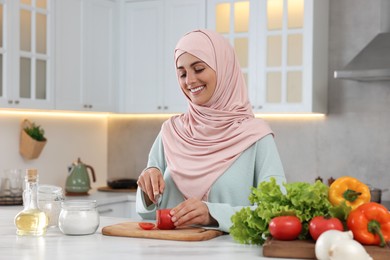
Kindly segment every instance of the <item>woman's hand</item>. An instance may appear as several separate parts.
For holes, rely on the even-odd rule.
[[[215,219],[210,216],[209,210],[206,204],[200,200],[194,198],[190,198],[176,206],[176,207],[172,209],[170,213],[175,226],[201,225],[205,226],[210,225],[216,225],[217,223]]]
[[[165,188],[165,182],[163,179],[162,173],[156,168],[149,168],[145,170],[144,170],[139,177],[137,183],[138,187],[144,192],[146,205],[148,206],[152,204],[153,203],[157,203],[154,198],[158,194],[162,194]]]

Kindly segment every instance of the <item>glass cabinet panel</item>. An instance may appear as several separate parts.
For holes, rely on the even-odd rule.
[[[288,0],[288,28],[301,28],[303,27],[304,17],[304,0]]]
[[[237,32],[248,32],[249,28],[249,2],[237,2],[235,3],[234,4],[234,31]]]
[[[46,9],[47,7],[47,1],[45,0],[36,0],[36,4],[37,8],[39,8]]]
[[[267,20],[268,30],[278,30],[282,29],[283,23],[283,0],[268,0],[267,3]]]
[[[267,75],[266,95],[266,101],[269,103],[279,103],[281,102],[282,92],[282,80],[281,73],[279,72],[268,72]]]
[[[19,79],[20,83],[19,93],[19,97],[24,98],[31,98],[31,90],[30,86],[31,78],[31,59],[27,58],[20,58],[20,75]]]
[[[234,45],[236,53],[238,57],[239,62],[242,68],[243,67],[248,67],[248,38],[236,38],[234,41]]]
[[[46,99],[46,87],[47,89],[46,82],[46,61],[44,60],[37,60],[36,63],[36,91],[35,95],[37,99]]]
[[[230,3],[220,3],[222,4],[217,4],[216,9],[216,31],[220,33],[228,33],[230,30]]]
[[[42,54],[46,54],[47,31],[46,21],[47,21],[46,15],[37,13],[36,16],[36,50],[37,52]]]
[[[303,101],[303,96],[302,98],[303,93],[302,82],[302,72],[300,71],[292,71],[287,73],[287,102],[290,103],[299,103]]]
[[[268,48],[267,55],[267,66],[270,67],[280,67],[282,63],[282,39],[281,35],[278,35],[274,36],[268,36],[267,39],[267,44]]]
[[[31,32],[32,34],[31,27],[31,12],[27,10],[20,10],[20,50],[30,52],[31,50]]]
[[[303,51],[303,38],[302,34],[290,34],[292,35],[288,35],[287,44],[287,65],[290,66],[300,66],[302,65]]]
[[[4,23],[3,21],[4,17],[3,10],[3,6],[0,2],[0,48],[3,48],[4,44],[3,43],[4,36],[3,38],[3,27]]]
[[[33,0],[21,0],[21,3],[27,5],[31,5],[32,1]]]

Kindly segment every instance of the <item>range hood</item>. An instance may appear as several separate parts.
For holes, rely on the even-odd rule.
[[[357,54],[355,58],[342,69],[334,72],[334,78],[364,81],[385,81],[390,80],[390,0],[381,0],[381,29],[379,34],[375,36],[373,40]]]

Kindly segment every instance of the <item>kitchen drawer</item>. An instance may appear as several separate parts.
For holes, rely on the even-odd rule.
[[[100,204],[97,208],[100,215],[101,216],[117,217],[126,218],[130,218],[135,219],[139,218],[139,217],[135,210],[135,202],[131,201],[126,201],[124,202],[112,203],[101,205]]]

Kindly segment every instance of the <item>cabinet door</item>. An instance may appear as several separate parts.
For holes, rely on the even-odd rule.
[[[2,52],[5,63],[4,72],[4,76],[1,80],[3,84],[0,95],[1,107],[22,108],[52,109],[54,105],[53,94],[52,70],[53,62],[52,48],[53,44],[52,31],[52,27],[53,17],[52,12],[55,2],[47,0],[39,1],[2,1],[2,26],[4,35],[4,39]]]
[[[206,5],[205,0],[172,0],[165,2],[165,26],[164,68],[164,73],[165,79],[162,94],[164,98],[163,102],[164,106],[164,112],[175,113],[185,112],[187,109],[187,99],[183,93],[178,83],[174,61],[174,49],[179,39],[186,33],[195,29],[201,29],[206,27]]]
[[[56,10],[56,28],[55,32],[56,36],[56,109],[73,110],[81,110],[84,102],[82,89],[83,81],[82,74],[83,76],[82,57],[83,53],[82,48],[82,38],[83,34],[82,21],[83,0],[58,0]]]
[[[125,69],[124,108],[125,112],[136,112],[153,113],[162,109],[162,90],[164,83],[164,73],[163,69],[164,63],[164,39],[163,35],[164,31],[163,20],[163,1],[146,1],[142,2],[130,2],[125,4],[125,24],[124,28],[125,40]]]
[[[56,26],[56,40],[57,44],[56,61],[56,108],[68,110],[107,111],[116,111],[116,92],[114,74],[116,70],[115,64],[116,60],[116,54],[114,51],[114,44],[116,35],[114,30],[115,26],[115,2],[108,0],[59,0],[56,12],[57,17]]]
[[[84,65],[83,70],[84,74],[83,81],[83,88],[84,106],[86,106],[94,111],[117,111],[117,104],[116,87],[114,74],[117,71],[114,66],[116,63],[116,55],[114,51],[114,43],[116,43],[116,35],[114,31],[116,27],[115,12],[115,2],[108,0],[88,0],[85,6],[85,14],[83,23],[84,31],[83,35]]]
[[[249,96],[255,112],[275,112],[279,113],[312,112],[326,113],[327,65],[327,53],[328,17],[329,1],[296,0],[208,0],[208,27],[216,30],[230,39],[236,50],[248,87]],[[246,5],[250,5],[249,12]]]

